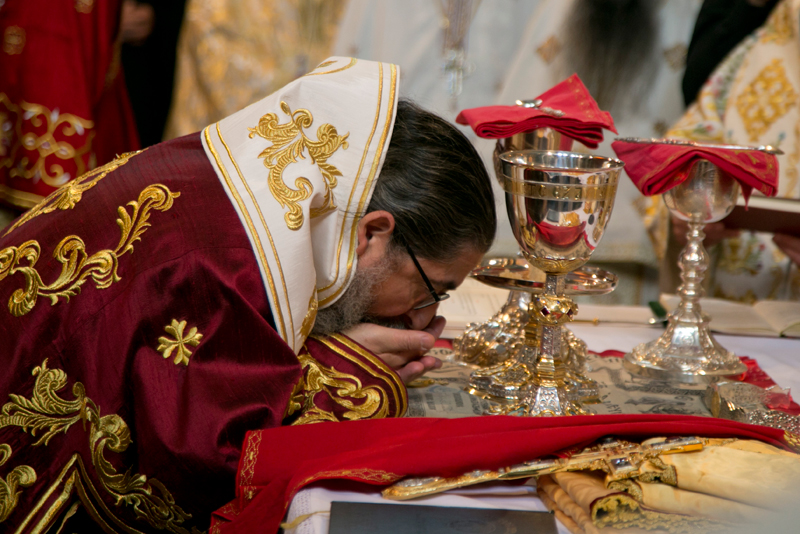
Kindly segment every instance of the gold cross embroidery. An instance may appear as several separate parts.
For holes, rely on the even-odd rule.
[[[188,366],[190,357],[192,353],[187,347],[187,345],[195,347],[201,342],[203,335],[197,332],[197,327],[192,327],[184,338],[184,330],[187,324],[186,320],[178,322],[176,319],[172,319],[171,325],[165,327],[166,332],[171,335],[173,339],[163,336],[158,339],[160,344],[156,350],[162,353],[163,357],[166,359],[170,357],[177,347],[177,351],[174,361],[175,365],[182,364]]]

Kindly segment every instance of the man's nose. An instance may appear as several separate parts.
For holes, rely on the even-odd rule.
[[[415,330],[422,330],[427,327],[436,315],[438,309],[439,303],[437,303],[430,306],[417,310],[411,310],[405,315],[406,319],[406,327]]]

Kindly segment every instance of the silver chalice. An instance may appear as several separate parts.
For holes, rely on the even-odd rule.
[[[665,204],[674,216],[688,222],[687,243],[682,251],[678,261],[682,282],[678,289],[680,300],[678,307],[670,313],[667,329],[658,339],[637,346],[625,356],[625,367],[634,374],[661,380],[688,383],[703,383],[725,376],[743,373],[747,368],[734,353],[724,348],[712,335],[709,327],[710,317],[703,312],[699,301],[704,294],[703,281],[710,260],[703,244],[705,224],[720,221],[733,210],[740,190],[738,182],[709,161],[701,159],[694,163],[686,180],[663,194]],[[675,144],[736,150],[759,150],[777,153],[776,149],[769,147],[750,147],[726,145],[707,145],[687,141],[669,140],[625,139],[634,142]]]
[[[552,151],[510,151],[498,155],[498,177],[505,192],[507,210],[515,237],[528,264],[544,272],[544,279],[536,292],[522,285],[518,288],[532,293],[528,310],[528,321],[524,328],[524,342],[517,357],[531,375],[521,390],[517,401],[497,407],[496,413],[527,415],[570,415],[587,413],[582,409],[579,389],[569,387],[563,324],[573,319],[578,307],[567,294],[568,279],[587,262],[602,236],[610,216],[623,163],[619,160],[568,152]]]

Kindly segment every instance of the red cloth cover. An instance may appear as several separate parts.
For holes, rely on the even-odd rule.
[[[520,133],[548,127],[579,141],[590,148],[596,148],[603,139],[603,127],[617,134],[611,114],[600,109],[578,76],[574,74],[537,97],[543,101],[541,107],[547,107],[564,112],[564,116],[556,117],[539,109],[516,106],[488,106],[468,109],[461,111],[456,119],[457,123],[470,126],[479,137],[493,139],[505,138]]]
[[[276,532],[293,496],[306,485],[322,480],[345,479],[380,486],[388,485],[408,476],[455,476],[477,469],[494,469],[587,445],[604,436],[638,439],[655,436],[694,435],[709,437],[736,437],[761,440],[788,449],[784,431],[714,418],[647,414],[643,415],[604,415],[544,418],[523,418],[500,416],[455,419],[409,418],[394,420],[377,420],[278,428],[247,433],[237,479],[237,499],[216,512],[210,533]]]
[[[380,361],[344,336],[309,341],[304,366],[276,332],[264,286],[248,236],[206,156],[198,133],[148,148],[106,175],[70,183],[82,192],[61,190],[39,211],[28,212],[8,231],[0,231],[0,403],[0,443],[12,447],[0,477],[28,465],[37,475],[30,485],[18,487],[19,501],[0,524],[0,531],[15,531],[42,497],[45,503],[27,524],[25,533],[43,519],[60,522],[71,501],[65,501],[53,515],[48,512],[62,493],[75,500],[74,485],[59,473],[78,457],[84,468],[75,475],[98,511],[106,510],[138,531],[162,532],[149,520],[156,516],[165,522],[164,531],[183,532],[208,528],[209,513],[234,498],[235,475],[245,431],[282,425],[291,399],[302,409],[293,413],[294,420],[311,410],[325,420],[370,416],[399,416],[407,409],[406,391],[399,378]],[[63,382],[48,382],[54,396],[72,404],[57,404],[46,399],[30,408],[20,408],[12,399],[34,399],[34,383],[43,376],[63,376]],[[156,513],[147,503],[162,495],[158,482],[190,518],[172,517],[166,505]],[[103,426],[90,418],[75,417],[83,393],[89,408],[96,407]],[[120,498],[108,491],[100,469],[113,470],[118,478]],[[64,532],[100,532],[99,525],[72,525],[82,517],[79,513],[66,524]],[[171,206],[151,203],[153,188],[175,193]],[[32,292],[28,312],[13,314],[12,310],[26,289]],[[54,420],[65,425],[45,443],[36,443]],[[135,232],[124,234],[125,219],[146,223]],[[135,488],[140,474],[151,497]],[[100,444],[100,457],[111,463],[105,468],[97,460],[95,445]],[[37,428],[25,409],[46,423]],[[349,391],[352,397],[333,399],[339,390]],[[181,362],[179,342],[189,351]],[[60,243],[72,244],[55,256]],[[179,332],[174,326],[185,320]]]
[[[697,147],[682,145],[658,143],[653,144],[621,141],[616,141],[611,145],[618,158],[625,163],[625,171],[642,194],[649,196],[663,193],[687,180],[693,163],[703,159],[708,160],[740,183],[744,197],[748,200],[753,188],[768,196],[773,196],[777,193],[778,177],[778,162],[775,155],[755,150],[736,150],[730,149]]]
[[[0,37],[3,41],[0,53],[0,201],[19,208],[30,208],[58,187],[96,166],[105,164],[118,154],[137,149],[139,143],[120,65],[120,44],[118,40],[121,1],[74,0],[66,1],[38,0],[7,0],[0,10]]]

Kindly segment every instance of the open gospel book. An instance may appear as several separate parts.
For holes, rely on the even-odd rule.
[[[710,327],[712,331],[727,334],[772,337],[800,337],[800,302],[778,301],[759,301],[752,305],[735,302],[721,299],[703,298],[700,302],[703,311],[712,317]],[[679,302],[679,297],[675,295],[662,295],[660,300],[667,310],[672,310],[676,308]]]

